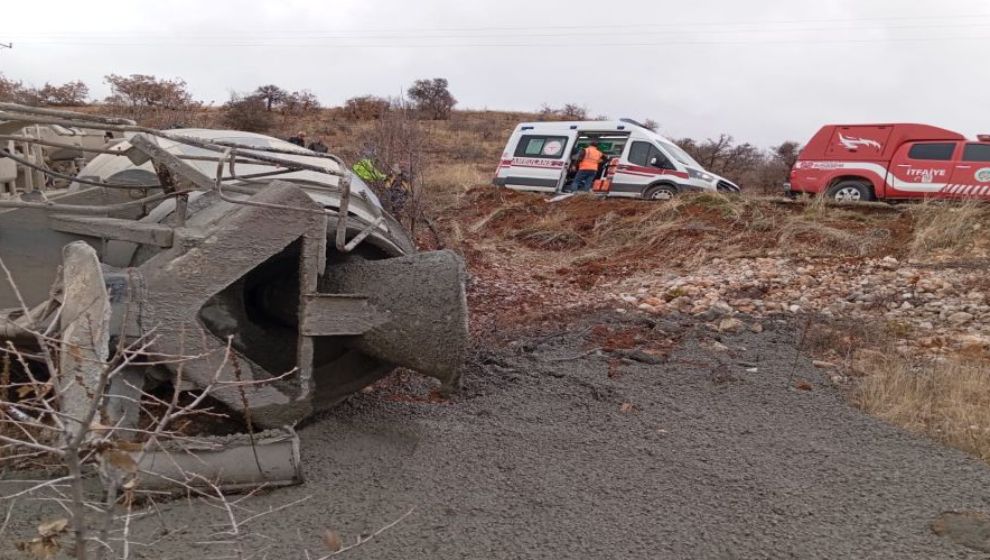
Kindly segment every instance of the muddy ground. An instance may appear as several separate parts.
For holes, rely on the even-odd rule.
[[[354,397],[348,404],[300,429],[307,484],[255,497],[244,504],[257,512],[311,497],[246,528],[258,532],[249,549],[262,558],[316,558],[326,553],[320,537],[329,527],[348,541],[377,529],[415,508],[402,522],[343,557],[359,559],[674,558],[834,558],[881,559],[985,558],[983,554],[934,535],[929,526],[941,512],[987,508],[990,469],[978,461],[855,411],[808,360],[794,353],[799,330],[784,322],[765,321],[765,331],[716,336],[694,318],[657,319],[630,313],[604,312],[532,332],[502,333],[504,344],[476,353],[467,372],[463,391],[449,402],[434,402],[425,383],[401,379]],[[180,559],[220,557],[231,552],[230,545],[192,543],[223,540],[212,533],[224,524],[224,512],[181,500],[165,503],[133,527],[136,540],[156,544],[132,550],[133,558]],[[41,505],[21,503],[9,530],[29,533],[42,515]],[[7,558],[12,542],[8,537],[0,547]]]

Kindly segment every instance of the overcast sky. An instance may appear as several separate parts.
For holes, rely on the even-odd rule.
[[[529,110],[571,102],[586,106],[592,115],[656,119],[667,136],[709,137],[724,131],[766,147],[789,138],[805,142],[820,125],[829,122],[921,121],[973,134],[990,131],[990,66],[990,2],[983,0],[635,0],[618,1],[434,0],[117,1],[46,0],[5,3],[0,25],[0,43],[13,42],[14,49],[0,49],[0,74],[35,85],[82,78],[96,98],[108,94],[103,75],[141,73],[184,78],[198,99],[222,104],[232,91],[247,91],[265,82],[290,89],[312,89],[329,106],[359,94],[396,95],[419,77],[447,77],[461,107]]]

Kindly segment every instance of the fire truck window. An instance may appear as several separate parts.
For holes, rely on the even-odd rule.
[[[521,138],[513,156],[518,157],[542,158],[553,159],[558,159],[563,155],[567,142],[567,137],[547,136],[540,136],[526,135]]]
[[[919,143],[913,145],[910,149],[908,155],[908,159],[919,160],[935,160],[942,161],[951,160],[955,147],[955,143]]]
[[[963,160],[969,162],[990,162],[990,144],[967,144],[964,151]]]
[[[656,150],[650,143],[638,141],[634,141],[631,146],[629,153],[628,160],[635,165],[648,166],[651,155],[651,150]]]

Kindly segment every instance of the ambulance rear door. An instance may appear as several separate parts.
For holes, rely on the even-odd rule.
[[[565,180],[569,157],[570,149],[576,135],[575,131],[558,131],[538,132],[534,130],[524,130],[515,145],[508,147],[511,151],[503,155],[497,174],[497,181],[500,185],[519,190],[547,192],[556,192]]]

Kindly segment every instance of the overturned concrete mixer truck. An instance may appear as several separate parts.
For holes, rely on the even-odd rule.
[[[417,252],[409,233],[382,208],[374,193],[335,156],[314,153],[275,139],[251,133],[193,129],[163,131],[136,126],[134,121],[0,103],[0,161],[14,161],[21,173],[47,176],[0,198],[0,253],[6,278],[0,277],[0,342],[26,348],[72,333],[73,321],[105,322],[106,327],[87,325],[97,356],[114,347],[149,340],[148,359],[129,368],[126,384],[112,382],[106,391],[116,395],[158,383],[181,381],[190,391],[219,379],[258,381],[212,394],[234,413],[250,411],[251,422],[264,428],[291,425],[365,387],[400,365],[439,379],[447,389],[455,388],[468,337],[464,262],[450,251]],[[77,174],[58,173],[36,155],[41,149],[76,149],[93,156]],[[108,143],[100,147],[68,144],[51,135],[29,133],[33,129],[106,131]],[[133,398],[107,412],[115,424],[136,421]],[[168,356],[201,355],[179,367]],[[99,313],[77,312],[82,305],[106,310]]]

